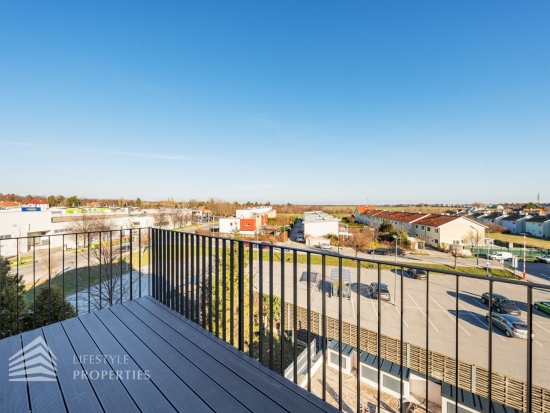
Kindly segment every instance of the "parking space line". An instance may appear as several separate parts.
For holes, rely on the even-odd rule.
[[[409,293],[407,291],[407,294],[417,307],[422,313],[426,319],[426,314],[418,305]],[[438,331],[438,330],[435,326],[432,321],[428,319],[428,320],[435,330]]]
[[[463,305],[459,303],[460,307],[462,307],[467,313],[471,315],[483,325],[483,327],[487,327],[488,329],[488,324],[486,321],[482,321],[473,313],[466,309]],[[504,338],[499,335],[497,335],[501,340],[506,341]],[[452,299],[456,299],[451,297],[450,297]]]
[[[443,309],[443,308],[434,298],[430,296],[430,299],[436,303],[445,313],[446,314],[452,319],[450,320],[456,321],[449,313],[447,310]],[[469,336],[472,336],[458,323],[459,327]],[[458,315],[457,316],[458,318]]]
[[[548,276],[542,273],[540,273],[540,275],[546,278],[550,279],[550,276]]]
[[[543,345],[538,342],[539,341],[533,340],[533,342],[534,342],[540,346],[542,347]]]
[[[353,319],[356,320],[355,311],[354,304],[353,304],[354,302],[353,297],[350,296],[350,299],[352,307],[352,311]]]
[[[439,277],[444,281],[449,284],[450,284],[449,281],[448,282],[445,278],[438,274]]]

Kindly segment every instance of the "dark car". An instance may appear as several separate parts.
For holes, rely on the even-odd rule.
[[[508,298],[501,294],[494,293],[492,299],[493,297],[493,301],[492,308],[498,313],[514,315],[518,316],[522,314],[521,313],[520,309],[511,301]],[[482,294],[481,299],[485,305],[489,303],[489,294],[490,293],[486,292]]]
[[[390,301],[390,293],[388,288],[386,284],[381,283],[380,286],[380,299],[388,301]],[[377,299],[378,297],[378,290],[379,292],[378,283],[374,282],[369,285],[368,290],[370,294],[373,299]]]
[[[386,248],[377,248],[373,250],[372,249],[367,251],[370,254],[375,253],[373,254],[384,255],[388,255],[388,249]]]
[[[403,249],[397,248],[397,255],[400,256],[405,256],[405,251]],[[389,249],[389,254],[391,255],[395,255],[396,253],[396,248],[394,247]]]
[[[410,268],[406,271],[415,279],[427,279],[427,274],[425,270]]]

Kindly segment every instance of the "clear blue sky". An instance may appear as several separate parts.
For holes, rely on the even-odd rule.
[[[0,11],[0,193],[101,197],[201,199],[212,197],[240,201],[347,204],[362,203],[430,203],[530,201],[540,192],[542,202],[550,201],[550,1],[443,1],[358,2],[310,1],[133,2],[123,6],[112,2],[3,2]]]

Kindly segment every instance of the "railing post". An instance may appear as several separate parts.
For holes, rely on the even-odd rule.
[[[239,332],[239,350],[244,352],[244,296],[245,292],[244,279],[244,242],[238,242],[238,290],[239,312],[238,330]]]

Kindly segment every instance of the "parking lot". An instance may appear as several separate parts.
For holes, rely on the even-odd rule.
[[[489,308],[480,301],[481,294],[489,290],[489,282],[484,280],[461,278],[457,295],[455,277],[439,274],[431,274],[429,280],[429,294],[425,294],[428,284],[425,280],[413,280],[406,271],[402,278],[399,270],[397,274],[392,270],[382,270],[382,282],[388,286],[392,299],[396,295],[397,307],[390,302],[381,302],[382,329],[381,333],[396,338],[400,337],[400,315],[403,311],[403,331],[404,341],[422,347],[426,347],[426,322],[428,314],[429,349],[455,358],[456,299],[458,294],[459,304],[458,318],[459,332],[459,360],[488,368],[489,349],[489,336],[486,316]],[[502,331],[493,326],[492,341],[493,371],[526,381],[526,370],[527,340],[507,337]],[[533,384],[550,388],[550,316],[533,309],[533,330],[536,335],[533,346]],[[378,301],[371,298],[367,288],[370,283],[377,281],[377,271],[370,269],[361,269],[360,301],[361,327],[377,331]],[[306,264],[298,264],[294,275],[292,262],[285,263],[285,302],[292,302],[294,284],[297,288],[298,296],[297,305],[307,308]],[[520,318],[526,322],[527,308],[527,290],[523,287],[496,282],[494,286],[494,293],[501,293],[516,303],[522,312]],[[353,323],[357,322],[358,289],[356,268],[348,268],[351,276],[351,298],[343,298],[343,320]],[[321,312],[322,306],[321,265],[312,265],[310,279],[315,278],[314,272],[318,274],[317,282],[311,284],[311,310]],[[332,296],[327,283],[327,315],[338,319],[338,298]],[[281,296],[281,263],[274,263],[274,295]],[[263,275],[264,293],[269,294],[269,264],[264,262]],[[534,289],[533,301],[550,300],[550,292]],[[256,288],[259,282],[259,270],[256,262],[254,270]],[[326,280],[330,282],[330,273],[333,267],[326,267]],[[401,282],[403,282],[403,306],[401,309]],[[394,295],[394,282],[397,291]]]

